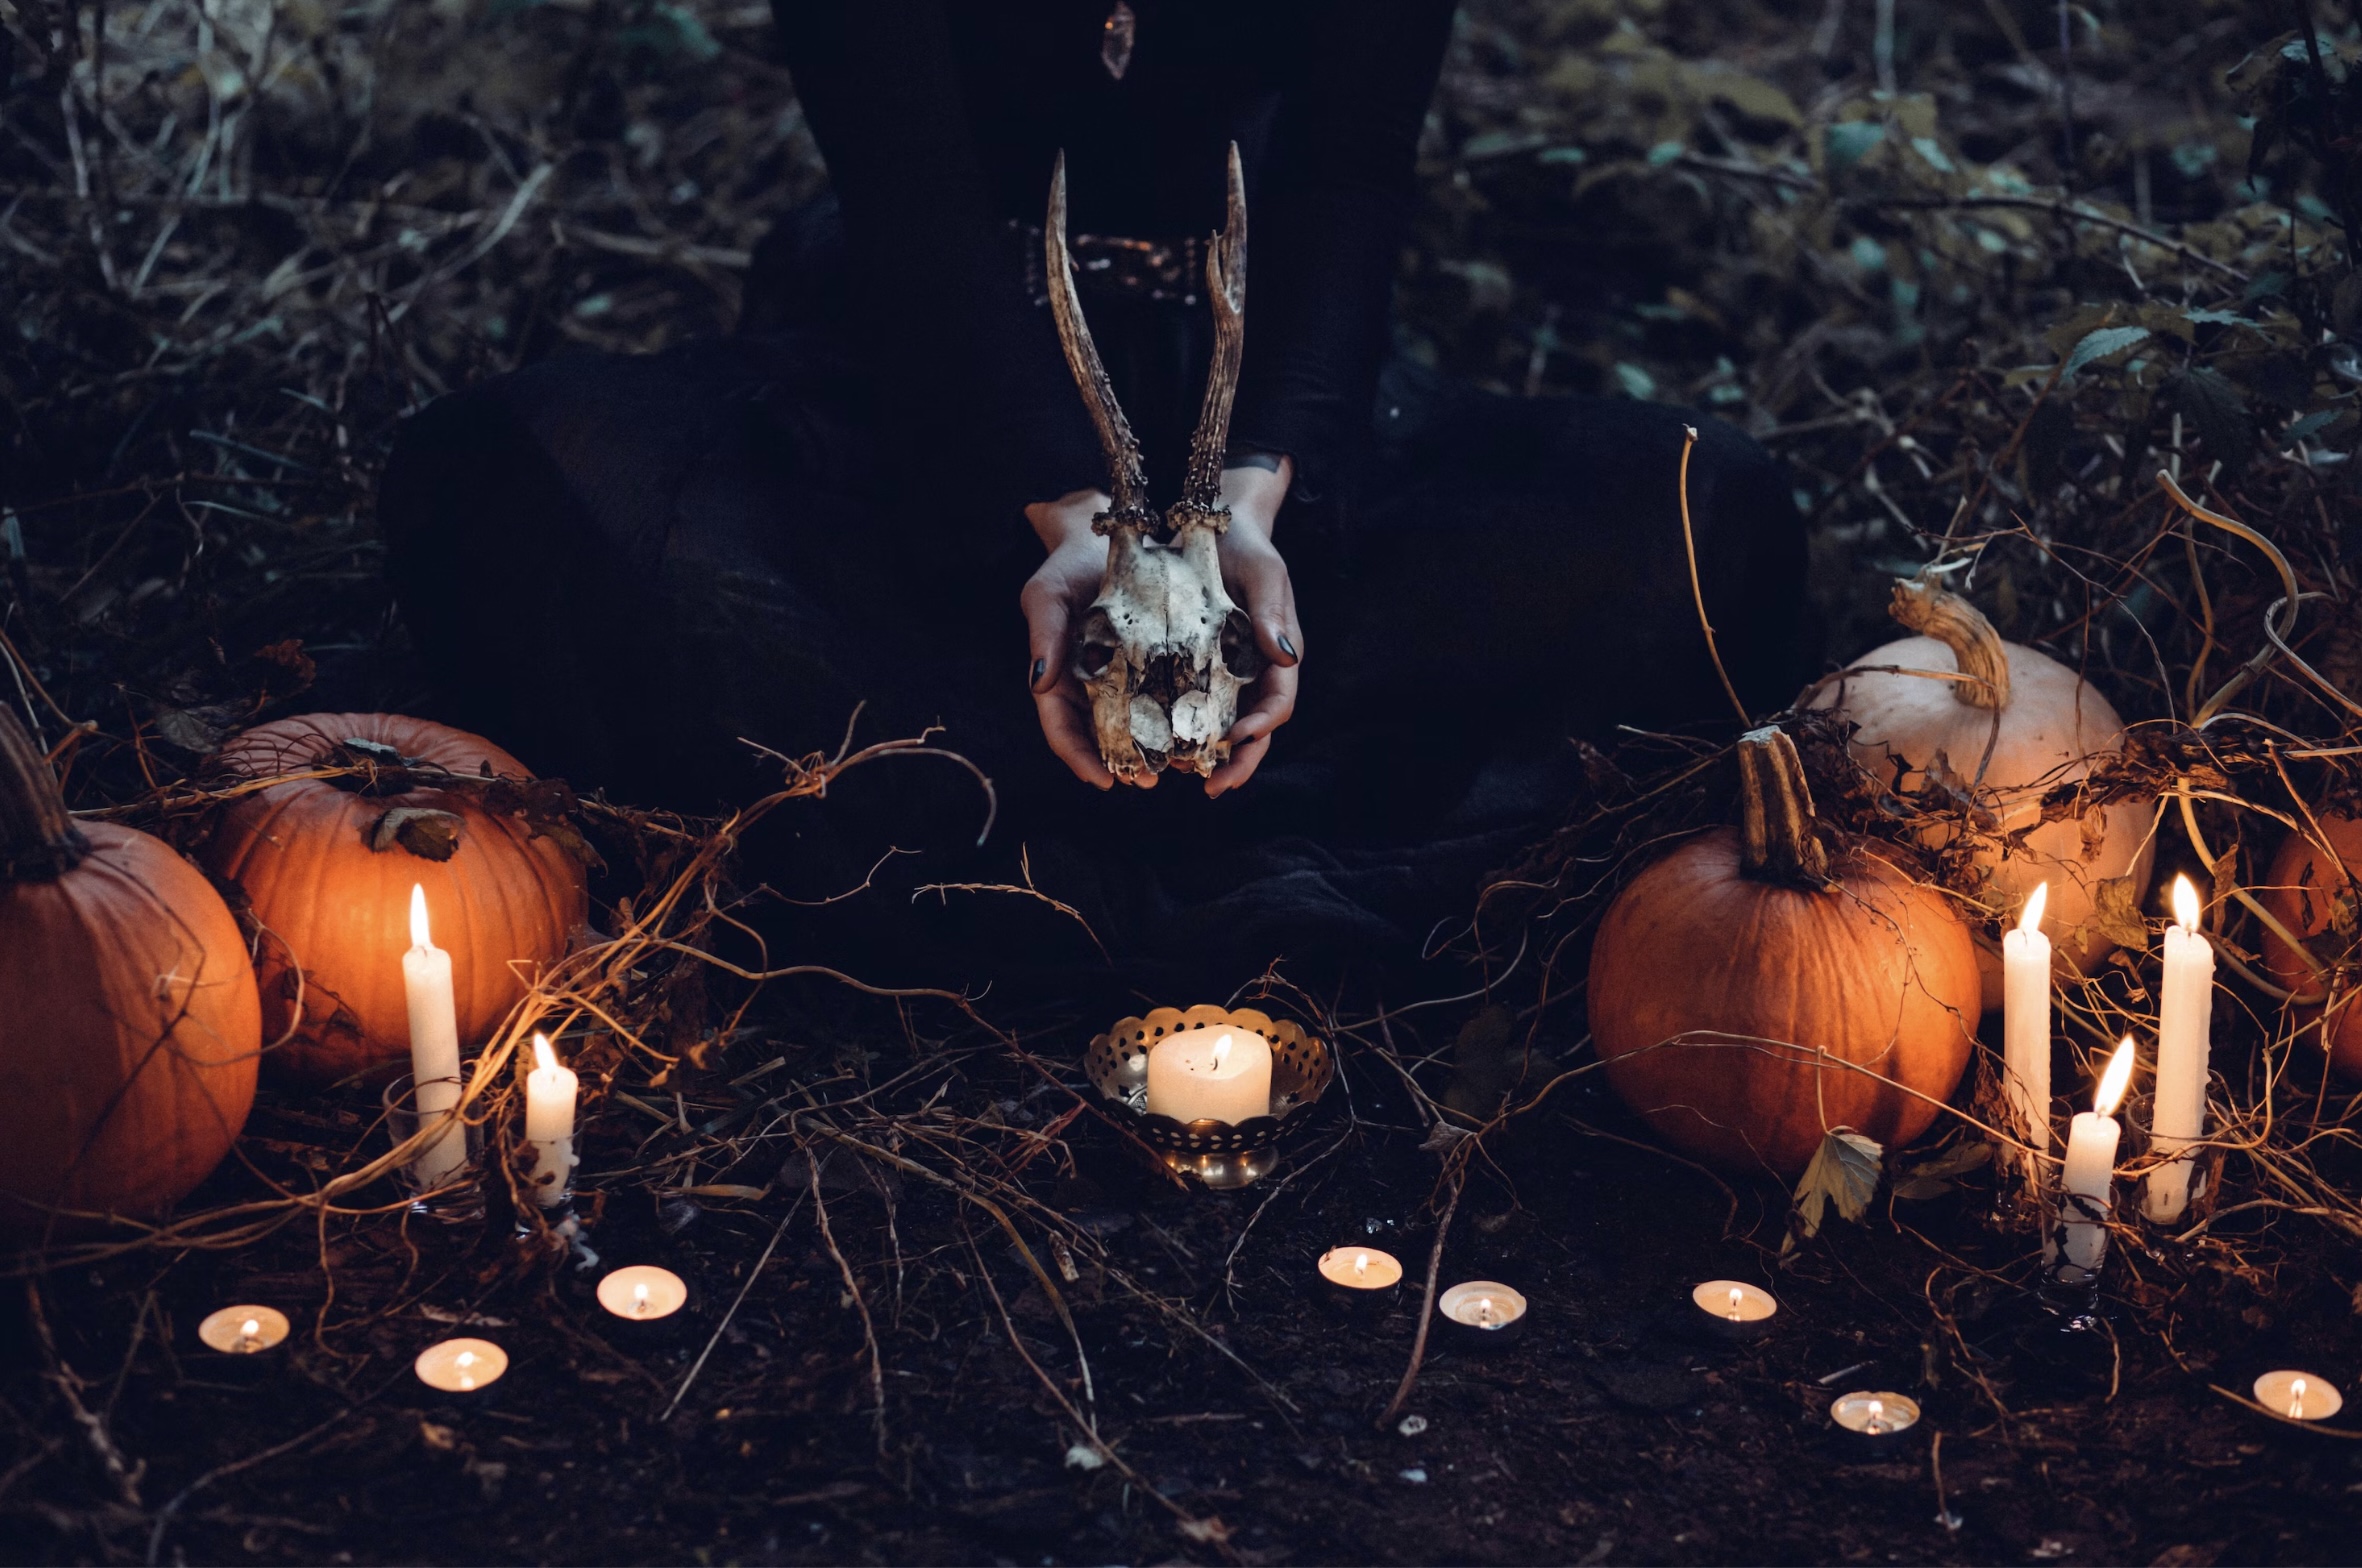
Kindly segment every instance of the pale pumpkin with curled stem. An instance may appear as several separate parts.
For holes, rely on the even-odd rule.
[[[1793,741],[1775,728],[1741,737],[1742,825],[1694,837],[1639,874],[1610,907],[1595,940],[1588,977],[1589,1023],[1612,1090],[1673,1147],[1722,1169],[1796,1177],[1829,1132],[1846,1126],[1895,1148],[1923,1134],[1956,1087],[1972,1052],[1980,996],[1975,951],[1967,927],[1942,891],[1920,884],[1894,848],[1821,832]]]
[[[2050,884],[2043,926],[2060,961],[2088,973],[2118,945],[2094,918],[2101,884],[2129,877],[2127,915],[2147,888],[2153,856],[2150,806],[2137,800],[2090,808],[2084,816],[2041,823],[2041,799],[2048,790],[2085,778],[2099,758],[2122,747],[2125,726],[2110,703],[2078,673],[2035,649],[2005,641],[1975,605],[1924,576],[1898,581],[1889,612],[1916,635],[1888,643],[1860,657],[1815,692],[1806,706],[1838,709],[1854,723],[1852,754],[1883,783],[1906,794],[1922,788],[1934,768],[1978,807],[1973,859],[1986,878],[1980,896],[1992,918],[2007,927],[2038,884]],[[1985,1008],[2000,1006],[2002,973],[1997,933],[1977,933]],[[1957,829],[1939,826],[1928,834],[1929,847],[1941,847]]]
[[[314,1083],[356,1075],[391,1076],[409,1061],[407,1004],[400,959],[410,945],[409,914],[413,884],[424,887],[434,943],[452,954],[457,1023],[463,1047],[484,1043],[523,994],[533,976],[565,954],[586,913],[585,867],[549,827],[494,805],[485,786],[501,779],[523,786],[534,777],[516,758],[478,735],[406,715],[329,713],[276,720],[236,735],[215,761],[223,781],[281,780],[237,796],[220,814],[204,854],[209,867],[245,892],[256,928],[254,950],[275,1073]]]
[[[108,822],[71,820],[44,755],[12,713],[0,709],[0,1236],[22,1241],[89,1229],[102,1215],[157,1219],[204,1180],[230,1149],[251,1110],[262,1038],[258,997],[237,922],[205,876],[161,840]]]

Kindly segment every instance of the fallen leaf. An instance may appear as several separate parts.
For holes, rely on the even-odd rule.
[[[1842,1127],[1827,1131],[1793,1194],[1804,1237],[1816,1236],[1832,1203],[1840,1218],[1857,1221],[1867,1210],[1880,1181],[1883,1145],[1863,1134]]]

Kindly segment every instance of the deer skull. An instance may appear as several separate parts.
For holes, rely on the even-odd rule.
[[[1224,588],[1217,547],[1231,515],[1220,499],[1221,466],[1242,351],[1246,222],[1242,173],[1236,145],[1230,150],[1226,225],[1207,250],[1207,285],[1216,320],[1216,341],[1181,498],[1160,517],[1149,504],[1139,445],[1119,406],[1082,314],[1066,242],[1066,193],[1063,155],[1054,174],[1045,233],[1050,298],[1065,354],[1098,431],[1109,464],[1111,507],[1094,518],[1094,530],[1110,540],[1101,588],[1075,639],[1072,668],[1091,698],[1095,733],[1103,762],[1120,780],[1133,781],[1167,767],[1207,775],[1226,758],[1240,690],[1265,667],[1247,617]]]

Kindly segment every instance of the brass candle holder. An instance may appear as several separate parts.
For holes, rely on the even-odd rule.
[[[1258,1181],[1277,1166],[1282,1135],[1325,1090],[1335,1074],[1329,1047],[1289,1020],[1275,1020],[1256,1010],[1200,1005],[1184,1010],[1159,1007],[1143,1017],[1126,1017],[1091,1041],[1085,1056],[1085,1073],[1126,1128],[1151,1148],[1167,1169],[1213,1189],[1235,1189]],[[1272,1052],[1270,1113],[1233,1124],[1207,1118],[1186,1123],[1146,1111],[1149,1053],[1159,1041],[1181,1032],[1210,1026],[1258,1035]]]

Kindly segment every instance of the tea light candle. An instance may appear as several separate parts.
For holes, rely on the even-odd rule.
[[[1453,1285],[1438,1296],[1436,1309],[1450,1342],[1467,1349],[1491,1349],[1510,1341],[1522,1327],[1530,1310],[1527,1298],[1520,1292],[1500,1282],[1479,1280]]]
[[[1184,1122],[1211,1120],[1233,1124],[1271,1114],[1272,1055],[1269,1043],[1249,1029],[1209,1026],[1176,1033],[1152,1047],[1148,1063],[1146,1112]]]
[[[1893,1446],[1894,1440],[1914,1429],[1921,1417],[1919,1403],[1905,1395],[1886,1391],[1858,1391],[1842,1395],[1831,1404],[1830,1415],[1840,1439],[1849,1447],[1877,1450]]]
[[[201,1341],[215,1351],[231,1355],[251,1355],[270,1350],[285,1340],[290,1330],[289,1320],[283,1313],[269,1306],[242,1304],[223,1308],[210,1314],[199,1323],[198,1332]]]
[[[451,954],[432,945],[424,885],[414,883],[410,913],[411,948],[401,958],[407,1006],[416,1110],[423,1128],[457,1106],[460,1098],[460,1046],[456,1026],[455,1000]],[[424,1187],[439,1185],[466,1164],[466,1138],[453,1121],[446,1121],[444,1133],[418,1156],[414,1167]]]
[[[2264,1373],[2254,1382],[2254,1396],[2257,1403],[2274,1414],[2296,1421],[2320,1421],[2335,1415],[2342,1407],[2342,1394],[2333,1384],[2311,1373],[2291,1370],[2276,1370]]]
[[[1776,1298],[1759,1287],[1733,1280],[1719,1279],[1701,1283],[1691,1291],[1691,1300],[1702,1317],[1697,1322],[1715,1337],[1740,1340],[1753,1339],[1768,1331],[1779,1308]]]
[[[2176,877],[2172,895],[2175,922],[2165,934],[2151,1145],[2155,1151],[2180,1156],[2150,1172],[2144,1183],[2143,1213],[2154,1222],[2169,1223],[2180,1219],[2188,1206],[2194,1161],[2185,1151],[2203,1135],[2209,1064],[2214,957],[2209,942],[2197,929],[2202,906],[2187,875]]]
[[[497,1344],[476,1338],[457,1338],[436,1343],[421,1351],[413,1364],[417,1379],[440,1392],[467,1395],[486,1390],[504,1375],[510,1362],[506,1352]]]
[[[1398,1259],[1382,1250],[1360,1246],[1343,1246],[1330,1249],[1318,1258],[1317,1269],[1324,1298],[1330,1305],[1350,1311],[1375,1311],[1393,1302],[1404,1271]]]
[[[687,1289],[681,1278],[670,1270],[651,1265],[635,1265],[616,1269],[602,1278],[596,1292],[601,1307],[617,1318],[634,1322],[660,1320],[678,1312],[687,1302]]]
[[[2077,1114],[2071,1125],[2059,1209],[2068,1279],[2079,1282],[2098,1270],[2107,1248],[2107,1220],[2112,1207],[2112,1182],[2121,1129],[2113,1114],[2128,1087],[2136,1056],[2130,1035],[2124,1038],[2103,1075],[2091,1112]]]
[[[2021,1135],[2033,1150],[2022,1161],[2029,1185],[2041,1187],[2041,1156],[2050,1152],[2050,1103],[2052,946],[2040,928],[2047,901],[2047,882],[2042,882],[2026,900],[2017,928],[2004,935],[2004,1059],[2006,1096]]]
[[[579,1082],[577,1073],[558,1064],[547,1036],[538,1033],[532,1038],[538,1066],[528,1075],[525,1135],[536,1154],[531,1180],[537,1205],[545,1209],[560,1206],[567,1198],[574,1163],[573,1138]]]

